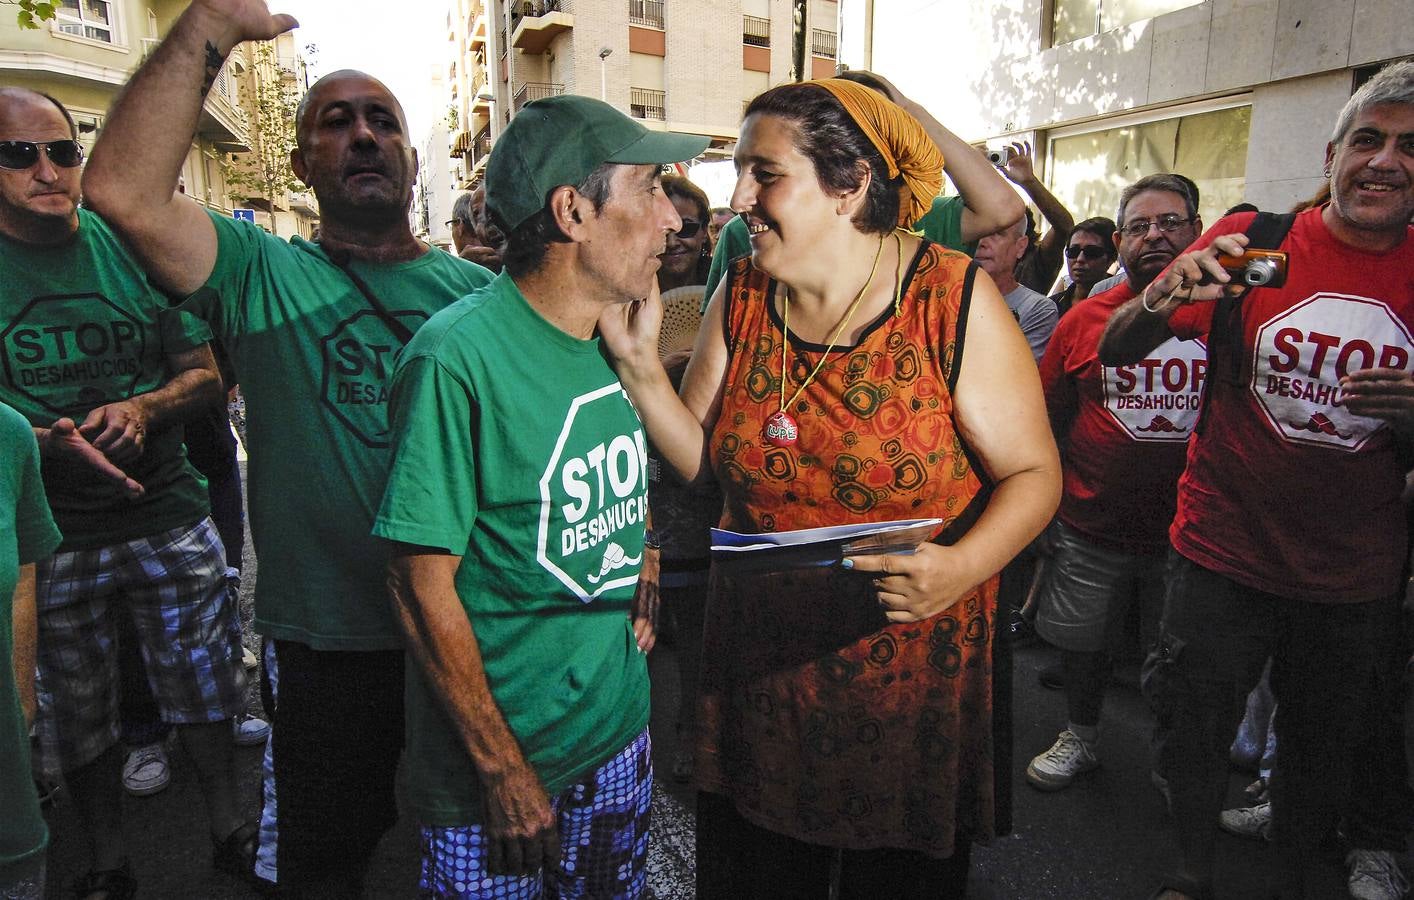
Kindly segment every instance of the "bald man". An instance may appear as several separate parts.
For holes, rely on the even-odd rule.
[[[417,167],[400,104],[380,81],[356,70],[331,73],[313,85],[299,106],[292,170],[316,195],[322,214],[319,242],[278,240],[253,226],[212,213],[173,191],[200,114],[201,102],[235,43],[272,38],[296,24],[289,16],[271,15],[260,0],[198,0],[187,9],[114,106],[84,178],[87,201],[110,218],[163,289],[189,298],[184,307],[209,322],[240,374],[249,414],[251,528],[260,566],[255,623],[263,636],[274,723],[256,873],[290,896],[357,897],[375,845],[397,816],[392,788],[403,737],[403,652],[383,585],[388,550],[369,535],[388,470],[387,378],[396,353],[433,313],[491,280],[489,271],[416,240],[407,219]]]

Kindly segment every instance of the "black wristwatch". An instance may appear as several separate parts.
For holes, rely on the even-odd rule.
[[[661,550],[661,544],[659,540],[657,532],[653,529],[646,529],[645,533],[644,544],[645,549],[650,550],[657,551]]]

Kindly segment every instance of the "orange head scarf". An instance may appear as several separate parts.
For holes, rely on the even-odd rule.
[[[923,216],[931,207],[932,201],[941,193],[944,159],[941,152],[916,119],[879,92],[849,80],[833,78],[801,83],[800,87],[817,86],[829,91],[882,156],[891,179],[903,175],[903,185],[900,191],[899,225],[907,227]]]

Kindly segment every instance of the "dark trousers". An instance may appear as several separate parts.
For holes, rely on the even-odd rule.
[[[1245,698],[1261,676],[1267,657],[1272,659],[1271,687],[1278,703],[1275,725],[1280,750],[1271,783],[1274,843],[1284,898],[1321,897],[1329,887],[1316,884],[1330,864],[1335,826],[1350,793],[1352,754],[1373,689],[1381,633],[1396,630],[1397,598],[1366,602],[1321,604],[1281,597],[1244,587],[1173,553],[1170,559],[1160,640],[1144,666],[1144,690],[1156,712],[1156,764],[1171,786],[1173,815],[1184,862],[1174,886],[1190,885],[1211,894],[1217,819],[1225,798],[1230,747],[1245,707]]]
[[[398,818],[393,783],[404,740],[404,651],[319,651],[297,642],[276,640],[274,678],[267,669],[263,685],[265,704],[273,719],[272,751],[275,792],[275,836],[277,880],[283,897],[358,897],[365,873],[379,840]]]
[[[803,842],[760,827],[741,817],[728,797],[699,791],[697,807],[697,897],[702,900],[826,900],[831,896],[830,888],[838,856],[838,900],[957,900],[965,897],[970,863],[971,842],[959,837],[952,856],[939,860],[916,851],[886,848],[871,850],[844,850]]]

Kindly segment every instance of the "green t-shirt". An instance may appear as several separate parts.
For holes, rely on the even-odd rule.
[[[217,261],[209,282],[183,305],[206,320],[230,355],[247,402],[249,504],[252,534],[261,569],[256,589],[256,628],[263,634],[325,650],[376,650],[402,647],[385,590],[386,547],[369,534],[388,468],[386,382],[402,343],[349,278],[316,246],[297,237],[286,243],[247,223],[213,215],[219,242]],[[492,279],[489,271],[435,248],[411,262],[382,265],[354,262],[351,267],[397,320],[413,331],[439,310]]]
[[[511,278],[503,273],[491,285],[434,317],[416,336],[397,365],[392,387],[393,464],[373,533],[390,540],[444,549],[463,556],[455,578],[456,589],[477,637],[491,691],[544,787],[553,795],[621,750],[648,725],[649,691],[645,657],[637,649],[628,614],[643,555],[648,453],[644,430],[597,340],[577,340],[547,322],[531,308]],[[447,715],[415,666],[409,665],[406,709],[408,798],[423,822],[434,825],[468,824],[482,819],[478,775]]]
[[[106,223],[92,212],[80,208],[77,238],[58,247],[34,247],[0,237],[0,399],[20,412],[35,427],[47,427],[63,416],[80,423],[92,409],[152,391],[168,381],[167,355],[202,346],[211,336],[204,323],[173,311],[165,297],[158,293]],[[206,483],[186,459],[181,425],[148,431],[143,456],[122,468],[146,488],[145,496],[129,501],[119,487],[86,465],[45,459],[41,470],[51,506],[64,536],[63,550],[91,549],[191,525],[208,515]]]
[[[4,812],[0,816],[0,868],[22,860],[44,848],[48,835],[31,776],[29,739],[14,678],[13,598],[21,566],[49,556],[60,543],[60,534],[51,516],[40,477],[39,455],[33,432],[22,415],[0,403],[0,796]]]
[[[975,250],[975,244],[964,243],[962,239],[961,220],[964,204],[960,195],[935,198],[928,212],[913,224],[913,229],[920,232],[930,241],[971,255]],[[702,309],[703,313],[732,260],[751,253],[749,239],[744,221],[737,215],[727,222],[719,232],[708,275]]]

